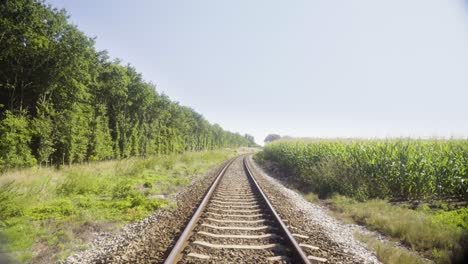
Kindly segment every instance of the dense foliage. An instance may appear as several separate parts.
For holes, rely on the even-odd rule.
[[[86,161],[188,151],[206,150],[223,147],[253,144],[247,137],[225,131],[217,125],[211,125],[199,114],[190,109],[170,100],[167,96],[157,93],[153,84],[144,81],[133,67],[120,65],[118,61],[110,61],[106,52],[96,52],[93,41],[67,21],[66,11],[55,9],[38,0],[0,1],[0,169],[35,164],[67,164]]]
[[[263,156],[267,159],[275,161],[295,174],[303,187],[315,192],[324,197],[335,192],[360,199],[375,198],[400,198],[411,199],[451,197],[455,196],[464,199],[468,198],[468,140],[400,140],[319,140],[311,141],[303,140],[281,141],[266,145]]]

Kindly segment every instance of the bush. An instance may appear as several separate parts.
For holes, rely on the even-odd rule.
[[[95,194],[99,194],[103,191],[105,187],[101,185],[101,183],[99,179],[93,175],[91,175],[77,171],[70,171],[63,182],[57,188],[57,194],[64,195],[64,196],[77,195]]]
[[[167,202],[163,200],[155,199],[149,199],[151,200],[146,200],[145,206],[147,210],[152,211],[156,210],[160,208],[164,205],[168,203]]]
[[[11,217],[20,216],[24,214],[24,210],[18,201],[20,195],[13,182],[10,182],[0,186],[0,221],[4,221]]]
[[[59,199],[53,201],[49,203],[32,209],[31,212],[30,217],[35,220],[39,220],[53,218],[63,218],[68,217],[74,215],[77,211],[72,201],[65,199]]]
[[[162,158],[162,164],[163,168],[167,170],[171,170],[174,166],[176,162],[176,160],[174,156],[172,155],[167,155]]]
[[[90,197],[80,196],[79,196],[77,200],[77,201],[76,205],[81,208],[91,208],[93,204],[92,199]]]
[[[112,199],[116,200],[119,199],[125,199],[133,197],[138,195],[136,190],[134,188],[130,183],[129,181],[123,180],[122,180],[115,185],[112,190]]]
[[[465,207],[457,210],[449,211],[443,211],[438,213],[433,217],[432,218],[432,222],[435,223],[441,223],[450,225],[460,229],[463,229],[468,230],[468,208]]]

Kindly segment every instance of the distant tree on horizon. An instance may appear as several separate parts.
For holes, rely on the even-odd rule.
[[[249,134],[245,134],[244,137],[249,143],[249,145],[248,143],[249,147],[253,147],[258,145],[255,142],[254,136],[253,136]]]
[[[281,139],[281,136],[277,134],[269,134],[264,140],[265,143],[270,143],[277,140]]]

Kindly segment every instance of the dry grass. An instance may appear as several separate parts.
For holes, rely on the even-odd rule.
[[[404,248],[393,245],[393,243],[385,242],[376,239],[371,236],[358,233],[354,234],[357,239],[367,244],[369,248],[375,251],[377,256],[379,260],[385,264],[428,264],[432,262],[422,258],[416,254],[405,249]]]
[[[313,193],[307,193],[309,194],[305,194],[304,197],[307,200],[312,203],[316,203],[320,201],[320,200],[317,194]]]
[[[446,212],[434,212],[424,206],[418,210],[414,210],[392,205],[383,200],[372,200],[365,202],[360,202],[341,196],[335,196],[328,201],[339,211],[341,216],[352,218],[356,222],[383,233],[391,237],[399,240],[414,250],[418,251],[425,256],[433,259],[440,263],[449,263],[452,255],[459,254],[461,247],[460,243],[465,231],[460,227],[455,226],[449,222],[439,221],[434,221],[442,214],[448,213]],[[463,219],[465,212],[459,216]],[[388,251],[384,247],[381,251]]]

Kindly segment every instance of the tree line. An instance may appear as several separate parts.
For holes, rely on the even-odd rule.
[[[2,0],[0,4],[0,169],[35,165],[68,164],[78,162],[104,160],[108,159],[205,150],[254,144],[251,136],[228,132],[216,124],[212,125],[198,113],[169,99],[166,95],[158,93],[154,84],[144,81],[141,74],[129,65],[121,65],[118,60],[111,60],[105,51],[97,51],[94,46],[94,39],[88,37],[75,26],[69,23],[66,11],[56,9],[39,0]]]

